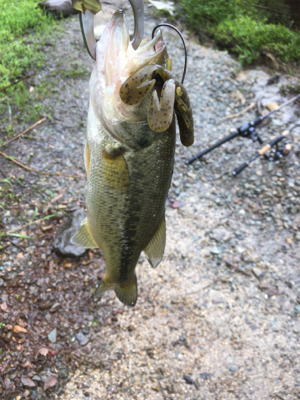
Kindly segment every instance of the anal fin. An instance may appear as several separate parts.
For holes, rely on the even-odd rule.
[[[81,223],[81,224],[78,230],[75,235],[71,238],[71,243],[79,245],[85,248],[97,248],[99,247],[91,235],[87,220],[88,219],[84,219]]]
[[[157,229],[152,238],[144,250],[144,252],[148,261],[153,268],[156,268],[161,261],[162,260],[166,242],[166,233],[165,216],[164,214],[160,221]]]

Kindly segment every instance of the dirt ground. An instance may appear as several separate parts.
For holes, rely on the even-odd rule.
[[[72,176],[41,175],[26,171],[4,158],[0,159],[2,199],[4,203],[0,230],[24,236],[3,236],[0,272],[0,397],[4,399],[24,399],[163,400],[300,399],[300,129],[296,128],[291,136],[293,150],[290,156],[276,163],[258,160],[237,178],[232,178],[231,171],[252,156],[262,146],[239,137],[189,167],[184,163],[187,159],[247,121],[251,121],[272,102],[280,103],[293,96],[300,83],[296,77],[282,74],[277,83],[266,85],[272,71],[260,68],[243,70],[229,54],[200,46],[195,39],[186,33],[189,60],[186,84],[193,107],[195,126],[195,146],[187,149],[177,142],[174,174],[166,209],[167,243],[164,259],[154,271],[141,256],[137,268],[139,295],[137,305],[132,309],[123,306],[110,291],[97,303],[93,303],[92,292],[105,270],[105,262],[100,250],[88,251],[80,257],[61,256],[53,250],[53,241],[60,227],[79,209],[84,209],[86,188],[83,154],[88,104],[88,79],[92,64],[82,45],[78,21],[76,17],[63,21],[64,34],[50,45],[43,70],[28,83],[28,89],[55,73],[49,81],[49,95],[42,102],[43,108],[51,107],[51,117],[34,129],[31,137],[20,138],[1,150],[35,170]],[[284,126],[300,117],[299,102],[274,115],[271,124],[260,129],[265,143],[282,132]],[[183,65],[183,50],[175,33],[163,30],[176,74],[180,76]],[[166,18],[155,16],[150,5],[147,9],[146,32],[149,36],[154,26]],[[61,72],[74,59],[85,73],[75,77]],[[106,24],[116,7],[105,5],[99,24]],[[256,106],[236,118],[224,119],[243,110],[254,102]]]

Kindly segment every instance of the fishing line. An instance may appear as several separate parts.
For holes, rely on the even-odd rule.
[[[170,28],[176,31],[180,37],[182,41],[184,48],[185,55],[185,59],[183,73],[181,82],[183,85],[185,77],[187,66],[187,50],[186,46],[185,41],[181,32],[174,26],[170,24],[166,23],[161,23],[154,28],[152,32],[152,40],[154,37],[155,31],[160,27],[165,26]]]
[[[207,175],[208,175],[217,191],[219,192],[234,215],[237,220],[240,221],[240,219],[235,212],[233,208],[223,193],[218,187],[215,183],[215,182],[212,175],[210,173],[204,166],[198,157],[196,155],[196,157],[200,164],[203,169]]]

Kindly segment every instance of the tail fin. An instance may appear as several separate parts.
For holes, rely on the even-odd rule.
[[[125,305],[129,306],[134,307],[137,301],[137,279],[135,274],[134,277],[132,281],[128,284],[123,286],[114,284],[110,285],[106,283],[104,277],[101,281],[95,292],[95,297],[101,297],[103,293],[109,290],[114,290],[119,300]]]

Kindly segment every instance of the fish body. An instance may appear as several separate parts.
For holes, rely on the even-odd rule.
[[[158,65],[165,69],[168,55],[159,30],[153,39],[144,41],[136,51],[131,47],[128,29],[123,11],[117,11],[101,36],[96,49],[96,59],[90,81],[90,99],[87,129],[87,141],[85,149],[85,161],[88,183],[86,204],[87,208],[87,217],[71,241],[87,248],[101,247],[106,261],[106,272],[94,295],[99,296],[107,290],[113,289],[120,300],[126,305],[134,306],[137,299],[137,283],[135,268],[141,252],[144,251],[152,267],[156,267],[162,259],[166,240],[165,213],[165,204],[172,177],[176,136],[174,111],[172,107],[168,115],[169,121],[168,128],[161,132],[150,128],[148,119],[153,100],[153,92],[155,88],[155,79],[141,84],[141,88],[135,96],[135,100],[131,102],[133,86],[140,77],[137,72],[149,66]],[[120,98],[120,91],[125,90],[130,103],[136,103],[136,96],[141,97],[137,104],[127,104]],[[169,92],[165,91],[165,100],[169,101]],[[156,89],[162,94],[161,87]]]

